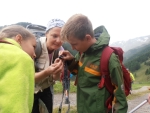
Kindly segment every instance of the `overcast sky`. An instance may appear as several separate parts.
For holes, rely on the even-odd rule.
[[[1,0],[0,13],[0,26],[12,24],[19,22],[30,22],[36,24],[42,25],[46,25],[49,20],[53,18],[59,18],[65,21],[74,14],[79,13],[83,14],[89,17],[93,25],[93,29],[100,25],[104,25],[108,31],[111,37],[111,43],[114,42],[122,40],[126,40],[142,36],[150,35],[150,0]]]

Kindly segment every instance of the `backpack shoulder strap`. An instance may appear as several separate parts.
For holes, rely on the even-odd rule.
[[[114,50],[114,53],[118,55],[118,57],[121,63],[123,62],[123,54],[124,52],[121,47],[109,47]]]
[[[109,46],[106,46],[103,51],[100,59],[100,69],[101,75],[102,77],[100,82],[98,86],[99,88],[103,88],[105,83],[105,80],[106,76],[109,76],[109,67],[108,69],[109,65],[109,61],[110,57],[113,52],[113,48],[112,50]]]
[[[105,75],[106,74],[108,74],[108,70],[109,72],[108,67],[110,57],[113,52],[113,48],[112,50],[109,46],[106,46],[103,51],[101,57],[100,63],[104,65],[100,65],[100,69],[101,73]]]
[[[100,61],[100,65],[101,79],[98,85],[98,86],[101,90],[105,85],[105,87],[108,91],[110,94],[109,98],[106,100],[105,105],[107,106],[108,110],[111,110],[112,108],[112,101],[114,97],[113,92],[115,87],[112,85],[110,76],[109,67],[109,61],[111,54],[115,51],[108,46],[106,46],[102,52],[101,58]]]
[[[40,38],[36,37],[36,48],[35,49],[36,59],[38,59],[42,53],[42,46],[40,40]]]

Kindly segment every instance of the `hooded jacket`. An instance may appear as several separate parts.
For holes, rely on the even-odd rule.
[[[34,64],[33,60],[27,53],[22,50],[20,45],[14,40],[13,39],[5,38],[4,40],[12,44],[2,43],[0,43],[0,113],[31,113],[33,104],[34,86]]]
[[[101,89],[98,88],[98,84],[101,78],[100,65],[101,55],[104,47],[109,44],[110,37],[107,31],[104,26],[100,26],[98,30],[94,31],[99,34],[96,43],[89,47],[87,51],[86,51],[81,55],[78,53],[75,58],[75,59],[69,66],[70,71],[77,74],[77,109],[78,113],[107,113],[108,111],[106,105],[105,107],[105,103],[108,97],[109,97],[109,93],[105,87]],[[113,103],[113,108],[114,112],[112,113],[127,113],[128,105],[127,107],[127,102],[125,94],[123,90],[123,77],[120,63],[116,55],[113,53],[110,58],[109,63],[109,69],[112,83],[115,87],[114,94],[115,97]],[[109,113],[113,112],[109,111]],[[77,64],[78,66],[75,65]]]

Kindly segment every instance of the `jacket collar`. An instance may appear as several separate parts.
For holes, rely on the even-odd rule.
[[[15,41],[14,39],[8,38],[3,38],[2,40],[6,41],[20,48],[21,48],[20,44]]]

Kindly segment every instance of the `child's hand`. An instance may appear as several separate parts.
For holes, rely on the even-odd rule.
[[[61,58],[64,60],[70,60],[74,59],[74,57],[69,51],[65,50],[63,51],[59,51],[59,56],[63,56]]]
[[[53,74],[56,74],[62,72],[64,65],[62,60],[58,58],[56,60],[55,58],[54,64],[51,65],[54,66]]]
[[[54,62],[54,64],[51,64],[46,70],[47,75],[53,74],[57,74],[62,72],[63,68],[63,64],[64,65],[62,61],[62,59],[61,61],[58,57]]]

